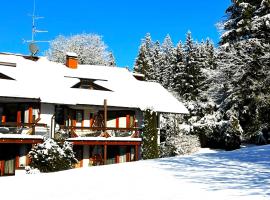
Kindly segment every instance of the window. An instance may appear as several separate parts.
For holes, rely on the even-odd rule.
[[[93,79],[84,79],[80,78],[80,82],[76,84],[73,86],[71,87],[74,88],[86,89],[93,90],[110,91],[112,91],[106,88],[96,84],[96,83],[93,82],[97,80]]]
[[[0,79],[12,80],[16,80],[2,73],[0,73]]]
[[[76,122],[81,123],[83,120],[83,111],[81,110],[77,110],[76,113]]]

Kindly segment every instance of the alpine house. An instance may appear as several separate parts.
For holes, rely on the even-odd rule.
[[[24,168],[30,161],[27,155],[34,144],[41,143],[46,136],[59,140],[72,142],[74,150],[79,161],[76,167],[82,167],[140,160],[140,148],[142,141],[140,136],[143,125],[143,110],[150,109],[158,113],[188,113],[187,109],[165,89],[159,83],[140,81],[141,77],[132,73],[128,69],[115,67],[86,65],[78,65],[76,53],[67,53],[65,65],[49,61],[44,57],[35,57],[4,53],[0,53],[0,175],[14,175],[15,169]]]

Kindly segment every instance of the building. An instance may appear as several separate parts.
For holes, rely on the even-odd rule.
[[[42,142],[44,137],[48,137],[72,142],[79,162],[77,167],[115,163],[138,160],[140,156],[140,149],[141,141],[140,134],[143,123],[143,111],[150,108],[158,113],[188,113],[187,109],[165,89],[158,83],[141,81],[141,75],[131,73],[128,69],[115,67],[102,66],[78,65],[76,53],[67,53],[66,65],[52,62],[43,57],[34,57],[4,53],[0,53],[0,175],[13,175],[15,170],[29,164],[27,155],[33,144]]]

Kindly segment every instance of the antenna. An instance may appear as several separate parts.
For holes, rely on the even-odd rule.
[[[32,18],[32,35],[31,40],[24,40],[24,42],[29,43],[30,43],[29,45],[29,49],[31,53],[31,56],[33,56],[37,54],[39,50],[39,49],[36,43],[48,42],[50,41],[35,40],[36,33],[45,33],[49,31],[43,30],[38,30],[36,27],[36,20],[45,18],[43,17],[36,16],[36,0],[33,0],[33,12],[31,16]]]

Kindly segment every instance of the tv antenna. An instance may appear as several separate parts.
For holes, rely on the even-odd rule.
[[[33,12],[31,16],[32,18],[32,35],[31,40],[24,40],[24,42],[29,43],[29,51],[31,52],[31,56],[35,56],[38,53],[39,49],[37,45],[37,43],[49,42],[50,41],[36,40],[35,41],[35,37],[37,33],[46,33],[49,31],[45,30],[38,30],[36,26],[36,20],[41,19],[45,18],[44,17],[36,16],[36,0],[33,0]]]

